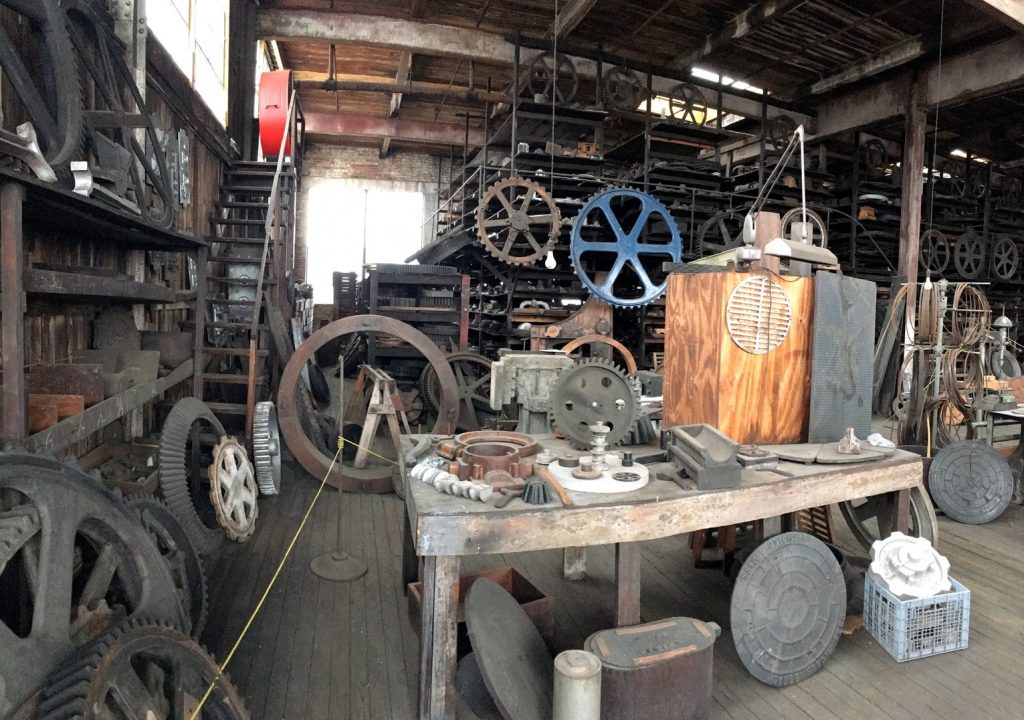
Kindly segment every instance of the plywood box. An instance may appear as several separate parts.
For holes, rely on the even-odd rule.
[[[813,305],[813,280],[751,273],[676,273],[669,278],[666,313],[664,416],[666,427],[683,424],[708,423],[740,443],[771,444],[801,442],[806,438],[810,388]],[[763,302],[748,303],[754,334],[747,339],[751,347],[762,349],[773,328],[781,340],[775,348],[758,355],[741,348],[729,331],[727,309],[734,290],[748,278],[764,285]],[[779,331],[788,304],[789,326],[784,335]]]

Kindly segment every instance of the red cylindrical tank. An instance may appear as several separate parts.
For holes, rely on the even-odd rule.
[[[287,157],[291,152],[291,137],[284,138],[292,89],[292,74],[290,70],[264,72],[260,78],[259,97],[259,126],[261,147],[264,157],[275,158],[281,153],[282,139],[284,139],[284,152]]]

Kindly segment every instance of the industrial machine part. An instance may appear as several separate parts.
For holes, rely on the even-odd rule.
[[[208,608],[207,582],[201,558],[195,550],[180,520],[169,510],[165,504],[154,498],[138,498],[128,502],[127,507],[146,531],[156,546],[174,581],[180,603],[190,622],[190,635],[197,640],[201,635],[206,623]]]
[[[91,87],[103,109],[84,111],[86,146],[95,183],[94,194],[123,210],[133,211],[154,225],[165,228],[171,225],[177,203],[172,187],[169,165],[152,116],[135,80],[133,71],[127,64],[124,45],[116,36],[108,14],[88,0],[69,0],[62,5],[66,9],[71,45],[75,48],[77,60],[91,78]],[[145,141],[139,141],[136,134],[144,135]]]
[[[95,639],[121,618],[150,617],[187,630],[189,622],[181,607],[172,579],[156,548],[117,497],[94,478],[54,460],[28,454],[1,453],[0,462],[0,568],[4,568],[3,599],[4,612],[0,615],[0,716],[7,717],[41,686],[52,671],[76,649]]]
[[[1003,235],[996,238],[991,250],[991,265],[992,273],[998,278],[1004,280],[1012,280],[1017,274],[1019,263],[1019,251],[1015,240],[1009,236]]]
[[[515,265],[530,265],[544,258],[553,248],[559,237],[561,218],[558,208],[548,191],[534,181],[518,177],[509,177],[489,187],[481,199],[476,211],[476,226],[480,242],[489,253],[504,262]]]
[[[521,487],[523,483],[533,472],[533,464],[528,455],[521,453],[522,448],[513,443],[497,441],[471,443],[460,448],[455,459],[449,466],[448,471],[462,479],[485,483],[496,488]]]
[[[444,459],[436,456],[422,461],[411,470],[409,476],[413,479],[432,485],[437,491],[483,502],[487,502],[494,493],[494,487],[486,483],[461,480],[458,476],[448,472],[445,468],[447,464]]]
[[[781,219],[781,227],[784,236],[805,243],[818,245],[824,248],[828,246],[828,225],[822,217],[815,211],[809,208],[795,207],[786,212]]]
[[[949,517],[959,522],[971,524],[983,524],[996,519],[1003,513],[1011,501],[1013,493],[1013,477],[1007,461],[995,450],[983,442],[972,440],[963,440],[950,443],[941,449],[931,464],[928,477],[929,491],[937,506]]]
[[[291,70],[263,72],[260,77],[258,102],[259,108],[259,129],[261,149],[265,157],[275,159],[282,153],[282,140],[285,156],[291,156],[291,136],[285,137],[285,129],[289,121],[288,117],[293,89],[293,79]]]
[[[737,458],[740,445],[708,424],[674,426],[664,434],[665,448],[677,470],[684,472],[695,481],[699,490],[713,490],[737,487],[741,479],[741,466]]]
[[[636,626],[603,630],[590,635],[584,643],[584,648],[598,657],[602,666],[601,689],[601,718],[671,718],[675,720],[706,720],[710,717],[712,701],[714,643],[722,631],[717,624],[686,617],[675,617]]]
[[[584,286],[601,300],[617,307],[639,307],[649,304],[663,295],[667,285],[667,275],[662,268],[664,262],[680,262],[682,257],[681,237],[678,226],[667,208],[653,196],[634,189],[613,187],[605,190],[589,199],[579,213],[572,227],[570,253],[574,269]]]
[[[622,459],[615,453],[606,455],[604,470],[594,465],[588,455],[577,458],[564,458],[550,465],[543,472],[537,471],[542,478],[554,480],[550,484],[557,490],[560,485],[565,490],[598,494],[619,494],[633,491],[645,487],[650,479],[650,472],[647,466],[635,463],[628,467],[624,466]],[[560,497],[565,505],[565,497],[559,492]]]
[[[731,601],[730,621],[732,635],[740,660],[752,675],[766,684],[776,687],[789,686],[808,678],[823,667],[837,645],[846,615],[846,586],[839,563],[831,551],[824,543],[810,535],[797,532],[788,532],[769,538],[753,551],[738,574]]]
[[[551,392],[560,372],[576,365],[572,359],[561,353],[502,351],[491,367],[491,386],[490,405],[492,409],[499,410],[508,405],[518,405],[518,417],[517,432],[531,434],[544,434],[550,432]]]
[[[703,94],[697,86],[689,83],[679,83],[670,89],[668,94],[669,106],[669,117],[686,123],[704,126],[709,118],[709,107]]]
[[[992,347],[989,353],[987,367],[988,371],[998,379],[1003,380],[1018,377],[1022,374],[1020,363],[1009,348],[1008,332],[1014,325],[1006,315],[1001,315],[991,322],[995,332],[989,334],[989,341]]]
[[[638,367],[635,359],[632,354],[625,345],[613,338],[604,335],[594,334],[589,334],[573,339],[560,349],[568,355],[570,355],[584,345],[599,344],[606,345],[616,350],[619,354],[624,363],[627,373],[631,376],[637,375]]]
[[[638,74],[626,67],[620,66],[611,69],[604,76],[603,99],[607,107],[626,112],[636,112],[642,100],[644,92],[644,86]]]
[[[27,122],[17,126],[15,134],[0,128],[0,154],[6,154],[26,164],[36,177],[44,182],[53,183],[58,179],[52,168],[46,161],[39,146],[37,134],[31,123]]]
[[[578,88],[578,76],[575,66],[569,57],[563,54],[557,54],[550,52],[543,52],[534,57],[529,67],[529,88],[535,100],[542,98],[546,102],[562,105],[570,103],[575,96]]]
[[[254,469],[243,446],[234,437],[223,437],[213,450],[213,461],[208,470],[210,482],[210,498],[220,525],[229,539],[239,542],[247,541],[254,531],[258,514],[257,491]]]
[[[945,234],[935,228],[931,228],[922,233],[920,240],[920,253],[919,260],[921,267],[929,273],[939,276],[945,271],[949,264],[951,254],[950,249],[950,244]]]
[[[449,440],[442,440],[438,446],[438,453],[448,459],[455,459],[463,449],[473,445],[488,443],[499,443],[511,446],[516,450],[516,454],[522,458],[530,457],[536,454],[540,447],[538,442],[530,436],[523,433],[515,432],[491,430],[460,433]]]
[[[696,257],[714,254],[737,248],[743,244],[742,234],[745,211],[738,209],[731,209],[718,212],[703,222],[697,232],[696,245],[693,250]]]
[[[886,144],[879,139],[875,138],[871,138],[860,144],[859,149],[859,158],[865,169],[878,173],[883,173],[887,168],[889,164],[889,152]]]
[[[459,398],[459,410],[456,428],[461,431],[473,431],[482,429],[492,425],[496,416],[490,406],[491,361],[481,355],[466,352],[448,353],[447,359],[455,376]],[[420,376],[420,388],[427,408],[432,412],[436,412],[441,403],[441,390],[437,374],[432,365],[427,364]]]
[[[465,619],[470,640],[485,684],[498,708],[506,720],[547,720],[551,717],[553,702],[553,672],[552,657],[538,629],[515,598],[495,581],[482,576],[471,585],[465,601]]]
[[[114,717],[163,718],[167,717],[188,718],[209,689],[213,688],[203,707],[201,717],[211,720],[249,720],[249,715],[237,691],[227,677],[220,672],[217,664],[200,646],[178,631],[161,625],[136,621],[124,624],[82,651],[60,667],[47,686],[40,704],[38,716],[42,718],[79,718],[83,720],[101,720]]]
[[[592,438],[591,426],[597,423],[605,423],[610,429],[605,441],[610,445],[620,444],[639,417],[640,406],[639,389],[619,367],[609,362],[597,359],[587,359],[563,371],[558,375],[551,393],[551,416],[557,430],[577,449],[589,449]]]
[[[869,550],[876,540],[889,536],[895,528],[895,507],[891,495],[879,495],[872,497],[838,503],[839,510],[854,536],[865,550]],[[939,530],[932,501],[923,487],[917,486],[910,489],[910,535],[928,540],[933,545],[937,543]]]
[[[948,559],[937,552],[930,542],[922,538],[911,537],[895,531],[888,537],[877,541],[872,545],[870,570],[876,581],[896,595],[917,598],[931,597],[951,589]]]
[[[82,150],[82,89],[78,73],[78,64],[71,47],[66,18],[57,0],[42,0],[38,2],[26,2],[22,0],[0,0],[0,5],[26,18],[28,31],[34,38],[34,42],[15,43],[5,29],[0,26],[0,66],[7,81],[5,85],[17,96],[37,136],[44,162],[53,169],[62,170]],[[17,135],[19,142],[25,139],[19,126]],[[30,48],[33,55],[21,53]]]
[[[775,280],[765,275],[754,275],[744,280],[735,287],[730,295],[726,308],[726,323],[730,337],[736,345],[749,353],[759,355],[766,354],[777,348],[787,338],[792,320],[792,307],[787,295]]]
[[[405,341],[421,352],[435,369],[441,386],[441,406],[433,433],[444,435],[452,433],[458,414],[458,392],[454,375],[441,349],[415,328],[394,319],[376,315],[360,315],[337,320],[319,329],[297,348],[284,369],[278,391],[278,413],[281,432],[289,449],[304,469],[315,477],[322,478],[330,474],[328,481],[335,486],[341,482],[341,469],[330,470],[333,458],[320,450],[305,433],[299,418],[296,397],[296,387],[301,369],[312,355],[321,347],[334,339],[351,333],[370,332],[393,336]]]
[[[590,462],[593,466],[602,470],[608,469],[608,464],[606,458],[608,447],[607,437],[611,430],[610,426],[602,422],[597,422],[588,427],[591,434],[590,449]]]
[[[205,525],[192,499],[205,496],[198,488],[201,479],[197,476],[190,476],[191,460],[189,456],[191,434],[194,425],[200,422],[208,424],[219,438],[225,434],[223,426],[206,404],[195,398],[187,397],[178,401],[167,416],[161,433],[158,458],[159,480],[159,495],[183,524],[195,548],[200,554],[207,555],[216,551],[223,542],[224,534],[219,527]]]
[[[782,114],[771,117],[765,125],[763,131],[763,135],[766,142],[774,149],[780,150],[785,148],[796,129],[798,124],[793,118],[787,115]],[[786,228],[786,223],[783,221],[782,227]]]
[[[522,498],[525,503],[533,505],[541,505],[546,504],[551,501],[550,492],[547,485],[542,480],[527,480],[526,484],[523,490]]]
[[[986,248],[982,237],[973,230],[969,229],[958,237],[954,245],[954,264],[960,276],[968,280],[973,280],[979,278],[986,264]]]
[[[264,401],[256,404],[254,418],[252,444],[256,479],[261,495],[275,495],[280,492],[281,482],[281,444],[276,411],[272,401]]]
[[[591,652],[583,650],[566,650],[557,655],[554,662],[553,720],[601,720],[601,677],[602,665],[600,659]]]

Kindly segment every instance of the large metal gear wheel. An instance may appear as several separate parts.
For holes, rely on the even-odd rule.
[[[888,537],[895,529],[894,507],[887,494],[872,497],[842,502],[838,505],[841,514],[854,536],[865,550],[869,550],[875,541]],[[910,492],[910,520],[909,535],[913,537],[923,537],[935,546],[938,540],[939,532],[935,510],[926,490],[922,487],[913,487]]]
[[[605,74],[603,81],[604,101],[606,105],[614,109],[627,112],[637,112],[644,94],[644,86],[638,74],[625,67],[615,67]]]
[[[190,625],[178,600],[174,583],[155,546],[118,498],[90,476],[57,462],[33,454],[0,453],[0,570],[0,717],[7,717],[41,687],[50,672],[77,648],[89,643],[121,619],[142,616],[159,619],[187,631]]]
[[[531,93],[534,97],[541,96],[545,102],[553,102],[559,105],[567,105],[574,98],[578,88],[578,75],[574,64],[566,55],[544,52],[537,55],[530,64],[529,71],[529,85]]]
[[[930,493],[936,504],[946,515],[958,522],[970,524],[982,524],[997,519],[1006,509],[1012,499],[1014,484],[1011,470],[1006,460],[995,450],[986,444],[976,440],[963,440],[950,443],[941,449],[931,464],[928,478]]]
[[[81,152],[83,125],[82,91],[76,59],[72,53],[66,18],[57,0],[0,0],[0,5],[25,17],[36,42],[27,44],[34,56],[22,56],[18,46],[0,24],[0,65],[8,85],[17,97],[34,129],[44,158],[57,171],[63,170]],[[21,49],[26,50],[26,43],[21,43]],[[39,73],[45,74],[45,78],[40,78]]]
[[[210,496],[218,521],[229,539],[239,542],[247,541],[254,532],[258,515],[257,488],[254,469],[243,446],[234,437],[223,437],[213,450],[213,461],[209,468]]]
[[[1008,236],[1000,236],[993,242],[991,257],[991,266],[993,275],[997,278],[1003,280],[1011,280],[1017,275],[1020,252],[1014,239]]]
[[[252,444],[256,478],[261,495],[275,495],[280,492],[281,482],[281,443],[276,411],[273,402],[266,401],[255,404]]]
[[[178,518],[161,502],[153,498],[139,498],[128,502],[127,507],[140,523],[156,545],[174,581],[182,607],[190,621],[190,635],[198,640],[205,626],[208,610],[207,581],[202,561]]]
[[[736,248],[743,244],[742,233],[742,228],[746,210],[734,209],[718,212],[703,223],[698,230],[696,245],[694,252],[696,257],[717,253]]]
[[[53,674],[48,683],[37,713],[41,720],[72,718],[79,720],[110,720],[114,718],[138,718],[142,720],[188,720],[212,683],[213,689],[198,716],[204,720],[248,720],[250,716],[238,692],[227,677],[220,674],[218,666],[203,648],[176,630],[156,623],[131,622],[120,626],[61,665]]]
[[[574,448],[589,449],[592,437],[589,427],[596,423],[603,423],[611,428],[606,441],[611,446],[621,443],[635,424],[640,414],[639,389],[617,365],[598,359],[586,359],[573,366],[562,371],[557,377],[551,392],[551,414],[555,427]]]
[[[951,255],[950,244],[945,234],[933,228],[922,233],[920,240],[920,250],[919,261],[922,268],[928,272],[940,276],[948,267]]]
[[[703,94],[698,87],[689,83],[680,83],[670,89],[668,96],[669,102],[669,116],[685,123],[703,126],[709,121],[709,107]]]
[[[980,276],[985,265],[986,257],[985,246],[981,237],[971,229],[959,236],[954,246],[954,264],[961,277],[970,280],[976,279]]]
[[[183,524],[196,550],[205,556],[214,552],[223,544],[224,534],[220,527],[205,524],[197,508],[205,494],[201,490],[199,477],[189,477],[190,462],[187,457],[192,429],[196,423],[206,422],[220,438],[225,434],[223,426],[206,404],[196,398],[186,397],[176,403],[166,419],[161,434],[158,456],[159,484],[159,495]]]
[[[649,304],[663,295],[667,286],[668,276],[662,268],[664,262],[679,262],[682,257],[681,236],[677,225],[670,212],[659,200],[643,192],[626,188],[610,188],[590,198],[573,223],[570,252],[573,266],[582,283],[600,300],[617,307],[638,307]]]
[[[448,354],[447,359],[455,376],[459,398],[459,414],[455,429],[461,431],[476,431],[491,426],[495,415],[490,406],[490,377],[491,361],[481,355],[460,352]],[[434,366],[427,364],[420,377],[420,387],[426,404],[434,413],[441,406],[441,387]]]
[[[556,243],[560,232],[561,218],[558,208],[550,194],[536,182],[518,177],[510,177],[489,187],[481,199],[476,211],[476,225],[480,242],[491,255],[507,263],[515,265],[528,265],[543,259]]]

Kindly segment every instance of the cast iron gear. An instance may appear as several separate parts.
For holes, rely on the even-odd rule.
[[[572,446],[578,449],[589,449],[592,438],[590,426],[602,422],[610,428],[606,441],[610,446],[621,443],[635,424],[640,414],[639,384],[633,382],[615,363],[590,357],[560,372],[551,390],[551,415],[555,426]]]
[[[459,396],[459,415],[455,428],[460,431],[473,431],[482,429],[490,425],[495,413],[490,407],[490,377],[491,361],[478,354],[466,352],[457,352],[446,355],[455,377]],[[425,403],[432,412],[436,412],[441,403],[441,389],[437,374],[432,365],[427,364],[420,376],[420,386]]]
[[[1001,280],[1012,280],[1017,274],[1020,254],[1015,240],[1009,236],[1003,235],[996,238],[992,245],[991,256],[991,273]]]
[[[668,209],[655,197],[640,191],[623,187],[611,187],[590,198],[579,212],[572,227],[570,253],[575,272],[585,287],[600,300],[617,307],[639,307],[653,302],[664,294],[668,276],[662,268],[664,262],[680,262],[682,258],[681,236],[678,226]]]
[[[544,258],[557,242],[560,232],[561,218],[558,208],[550,194],[536,182],[518,177],[510,177],[489,187],[481,199],[476,211],[476,223],[479,240],[490,254],[507,263],[517,265],[528,265]],[[538,234],[547,239],[542,243],[538,238]]]
[[[136,620],[119,626],[60,665],[51,675],[36,714],[42,720],[73,718],[80,720],[104,720],[108,718],[187,719],[212,683],[214,688],[202,708],[201,717],[205,720],[248,720],[250,716],[237,690],[208,653],[190,638],[171,628],[157,622]]]
[[[159,495],[183,524],[196,550],[204,556],[215,552],[223,542],[224,534],[219,526],[209,527],[203,521],[194,502],[205,495],[199,489],[200,477],[192,478],[191,485],[188,471],[190,464],[186,456],[193,425],[200,421],[210,425],[219,438],[225,435],[223,426],[206,404],[194,397],[186,397],[176,402],[165,421],[161,435],[158,457],[159,481]]]
[[[155,543],[174,581],[183,610],[190,619],[190,636],[198,639],[204,629],[208,611],[208,586],[202,561],[192,544],[180,520],[169,510],[165,504],[154,498],[141,498],[128,501],[127,506]]]
[[[190,624],[179,602],[174,583],[156,548],[117,496],[91,477],[54,460],[31,454],[0,453],[0,566],[3,570],[2,605],[0,616],[0,717],[7,717],[43,685],[49,672],[76,649],[89,643],[123,618],[154,617],[187,631]]]
[[[604,84],[604,100],[606,105],[618,110],[629,112],[637,112],[645,91],[643,83],[637,73],[624,66],[620,66],[612,69],[606,73],[603,80]]]
[[[223,437],[213,450],[213,461],[208,471],[210,482],[210,498],[216,513],[218,521],[229,539],[239,542],[247,541],[254,531],[258,514],[257,491],[254,469],[243,446],[233,437]]]
[[[539,54],[534,58],[529,67],[529,84],[531,92],[534,97],[543,97],[545,102],[553,102],[559,105],[568,104],[574,97],[578,88],[578,74],[572,61],[564,54],[555,54],[551,52],[544,52]]]
[[[256,478],[261,495],[275,495],[280,492],[281,482],[281,444],[276,412],[273,402],[265,401],[256,404],[253,425],[252,444]]]
[[[987,259],[985,245],[981,237],[973,230],[969,229],[958,238],[954,246],[954,263],[957,270],[962,277],[969,280],[977,279],[982,273]]]

